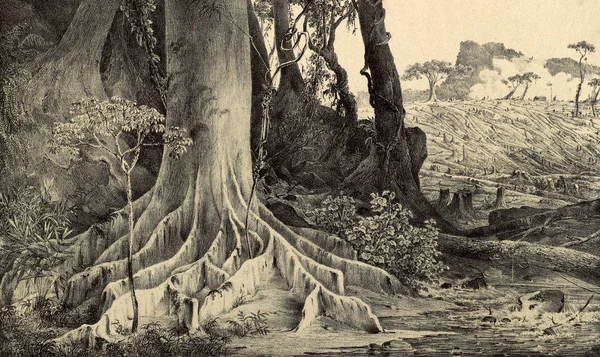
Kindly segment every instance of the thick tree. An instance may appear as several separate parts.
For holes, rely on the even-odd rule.
[[[71,103],[86,96],[93,96],[99,99],[106,99],[100,73],[100,65],[103,49],[116,12],[120,4],[119,0],[96,1],[92,0],[84,0],[79,6],[69,26],[57,46],[48,51],[40,61],[40,65],[34,70],[35,74],[29,86],[27,97],[30,101],[29,110],[31,115],[48,118],[48,114],[62,113],[67,114]],[[81,32],[89,28],[90,22],[99,25],[90,36],[81,36]]]
[[[592,89],[589,100],[593,115],[595,117],[597,116],[596,107],[596,106],[600,92],[600,78],[593,78],[592,80],[588,82],[588,85],[593,88]]]
[[[415,63],[409,66],[402,77],[402,80],[420,80],[423,76],[428,79],[429,89],[429,96],[427,101],[437,101],[438,99],[436,95],[436,85],[449,77],[453,75],[463,75],[469,72],[469,68],[461,65],[453,66],[450,62],[438,60],[433,60],[422,63]]]
[[[580,80],[577,87],[575,99],[575,108],[573,114],[574,117],[579,117],[579,101],[581,93],[582,88],[588,68],[587,59],[587,54],[595,52],[595,46],[585,41],[580,41],[580,42],[567,45],[569,49],[574,49],[579,55],[578,63],[579,75]]]
[[[77,306],[89,300],[101,307],[102,315],[98,323],[81,327],[58,339],[58,343],[77,341],[95,343],[96,337],[111,340],[119,339],[118,324],[130,330],[132,309],[127,278],[128,217],[133,216],[135,223],[132,246],[134,278],[141,317],[170,316],[189,329],[196,329],[205,321],[231,309],[236,299],[243,295],[251,296],[277,279],[289,296],[303,306],[302,311],[293,311],[299,318],[297,329],[304,329],[318,316],[327,315],[351,326],[375,333],[382,330],[378,320],[361,300],[344,294],[346,283],[377,291],[393,292],[405,291],[395,278],[382,270],[351,260],[354,255],[342,241],[310,231],[305,232],[308,239],[298,235],[276,220],[266,208],[257,202],[249,206],[252,182],[252,162],[250,152],[250,124],[252,93],[250,42],[248,38],[248,3],[226,0],[208,9],[204,1],[166,0],[167,73],[169,77],[166,125],[186,129],[195,144],[177,161],[165,151],[155,188],[134,203],[132,214],[123,211],[108,222],[98,224],[75,238],[66,263],[55,271],[57,276],[87,269],[70,277],[63,297],[66,304]],[[333,247],[335,255],[323,249]],[[246,226],[243,218],[247,213],[249,218]],[[91,34],[84,30],[82,37]]]
[[[527,93],[529,89],[530,84],[534,81],[540,78],[539,75],[536,74],[532,72],[525,72],[521,77],[521,82],[525,84],[525,88],[520,99],[524,100]]]
[[[395,191],[399,200],[420,219],[435,218],[442,230],[456,232],[455,228],[439,215],[420,190],[419,171],[427,155],[425,134],[420,128],[406,128],[401,86],[391,49],[388,43],[391,35],[385,29],[385,11],[381,1],[361,0],[354,3],[358,9],[360,27],[365,50],[365,64],[360,73],[366,77],[371,103],[375,112],[375,134],[370,154],[344,182],[344,186],[349,192],[365,196],[372,192],[381,192],[387,189]]]

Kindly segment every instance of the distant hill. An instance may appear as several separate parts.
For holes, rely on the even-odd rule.
[[[461,42],[459,51],[456,61],[456,65],[470,66],[473,70],[468,75],[451,77],[442,84],[438,93],[438,98],[447,99],[453,98],[458,99],[464,99],[468,97],[471,87],[480,82],[479,73],[484,69],[493,69],[493,59],[505,59],[510,60],[514,58],[522,57],[523,53],[507,47],[502,43],[491,42],[481,45],[474,41],[469,40]]]
[[[578,61],[572,58],[567,57],[565,58],[551,58],[547,60],[544,66],[553,76],[559,73],[565,73],[575,77],[579,77],[579,66]],[[591,69],[591,72],[595,75],[600,75],[600,67],[593,65],[589,65]]]

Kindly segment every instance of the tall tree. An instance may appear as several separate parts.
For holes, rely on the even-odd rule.
[[[115,215],[114,220],[96,226],[76,238],[70,261],[57,270],[57,274],[87,268],[69,279],[63,301],[75,307],[92,297],[101,296],[102,319],[93,326],[86,325],[65,335],[58,342],[80,340],[93,342],[98,337],[110,340],[121,332],[114,329],[117,322],[129,330],[132,310],[127,277],[127,221],[133,215],[135,224],[131,248],[135,283],[141,316],[177,315],[179,324],[194,330],[205,321],[231,309],[236,299],[243,295],[251,296],[267,282],[263,278],[276,277],[284,280],[291,297],[304,305],[298,330],[305,328],[318,316],[326,315],[357,328],[372,332],[382,331],[377,318],[360,299],[344,296],[344,283],[395,293],[403,289],[397,279],[380,269],[329,253],[276,220],[264,206],[251,200],[253,180],[250,141],[252,90],[250,43],[248,39],[248,4],[235,0],[224,0],[215,7],[208,7],[204,1],[166,0],[167,73],[169,77],[166,125],[187,130],[195,144],[177,161],[164,152],[156,184],[151,192],[134,202],[132,214]],[[211,298],[203,298],[203,291],[219,291]],[[249,218],[246,225],[243,218],[246,214]]]
[[[409,66],[402,77],[402,80],[420,80],[423,76],[428,79],[429,89],[429,96],[427,101],[438,101],[435,90],[437,85],[450,76],[455,75],[463,75],[469,72],[471,68],[461,65],[453,66],[450,62],[438,60],[434,60],[436,59],[422,63],[415,63]]]
[[[385,11],[381,1],[360,0],[355,2],[358,12],[361,32],[365,50],[365,64],[360,73],[366,77],[371,103],[375,112],[375,134],[370,154],[344,182],[344,186],[349,190],[363,194],[391,189],[397,193],[397,197],[421,219],[434,217],[442,229],[455,232],[455,228],[439,216],[420,190],[419,171],[427,155],[425,133],[418,128],[406,128],[401,86],[394,60],[389,44],[390,35],[385,29]]]
[[[595,52],[595,46],[585,41],[579,41],[581,42],[570,44],[569,43],[568,48],[573,49],[579,54],[578,67],[580,80],[577,87],[575,99],[575,108],[573,114],[574,117],[579,117],[580,113],[579,108],[579,100],[581,93],[582,88],[588,68],[587,61],[587,54]]]
[[[593,78],[588,84],[591,88],[592,86],[592,91],[590,95],[590,104],[592,111],[594,117],[597,117],[596,106],[600,92],[600,78]]]
[[[503,99],[507,100],[512,98],[514,94],[517,90],[522,84],[523,83],[523,79],[522,75],[518,74],[514,74],[516,75],[511,76],[506,79],[505,78],[502,82],[509,87],[510,91],[509,92]]]
[[[338,112],[343,112],[344,117],[346,118],[345,125],[356,125],[358,118],[358,111],[356,99],[349,89],[347,71],[340,65],[335,47],[336,32],[340,25],[346,21],[351,25],[354,23],[356,14],[354,7],[350,1],[343,1],[340,5],[340,1],[328,0],[310,0],[308,1],[301,1],[305,6],[309,6],[304,21],[303,30],[307,32],[312,29],[308,39],[308,43],[309,49],[321,57],[324,61],[328,69],[334,72],[336,80],[334,87],[335,92],[339,96],[338,105]]]
[[[525,88],[520,99],[524,100],[527,93],[529,89],[530,83],[540,78],[539,75],[536,74],[532,72],[525,72],[521,77],[521,82],[525,84]]]

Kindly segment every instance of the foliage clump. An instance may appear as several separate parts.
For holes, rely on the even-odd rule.
[[[410,221],[413,217],[411,212],[395,201],[395,192],[385,191],[381,194],[377,193],[371,194],[370,208],[373,214],[362,217],[356,213],[356,203],[353,198],[341,195],[336,197],[328,197],[323,203],[323,207],[314,210],[309,213],[317,226],[350,242],[357,251],[359,260],[384,269],[398,277],[403,284],[413,288],[419,287],[422,282],[430,280],[443,271],[445,267],[439,260],[441,254],[437,247],[438,230],[435,226],[435,222],[431,220],[426,221],[423,227],[413,226]]]
[[[25,188],[13,188],[7,192],[0,194],[0,272],[7,274],[14,274],[10,277],[15,281],[38,278],[47,276],[53,268],[63,263],[69,256],[62,253],[72,244],[68,238],[72,232],[70,225],[75,210],[64,202],[55,202],[51,201],[47,192],[37,190],[32,187]]]

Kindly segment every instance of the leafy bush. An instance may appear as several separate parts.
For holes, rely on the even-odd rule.
[[[438,230],[432,220],[426,221],[423,228],[412,226],[409,220],[413,217],[411,212],[398,203],[394,203],[395,196],[393,192],[385,191],[381,194],[372,194],[370,204],[373,215],[365,217],[357,215],[355,202],[352,198],[344,196],[328,197],[323,203],[324,207],[310,212],[309,216],[313,217],[316,225],[329,232],[338,235],[352,244],[357,251],[360,260],[375,266],[383,268],[396,276],[406,285],[413,288],[417,288],[421,282],[432,279],[445,269],[444,265],[439,261],[440,253],[437,247]]]
[[[267,335],[269,332],[266,319],[266,314],[259,311],[251,313],[247,315],[242,311],[239,311],[237,316],[235,320],[228,320],[227,322],[229,326],[228,331],[236,336],[240,337],[244,337],[248,335]]]
[[[46,276],[53,268],[61,264],[67,257],[64,252],[70,245],[68,238],[71,233],[70,224],[74,209],[63,202],[51,202],[47,194],[32,187],[26,188],[13,188],[9,193],[0,193],[0,271],[14,274],[13,279],[21,280],[30,279]]]

